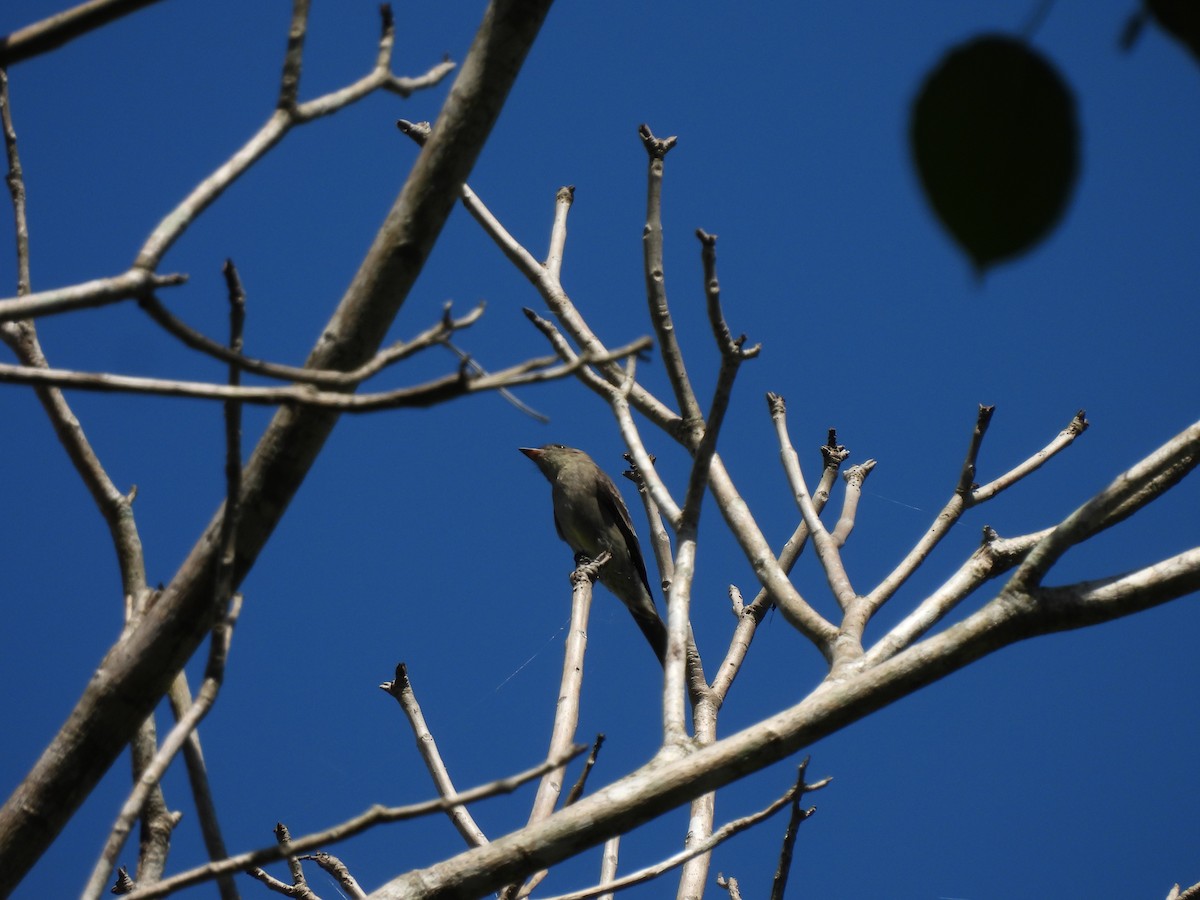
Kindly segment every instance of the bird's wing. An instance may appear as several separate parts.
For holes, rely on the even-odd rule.
[[[609,479],[605,490],[600,491],[599,501],[602,508],[610,513],[618,528],[629,550],[630,556],[639,575],[649,595],[653,598],[653,593],[650,589],[645,565],[638,540],[627,509],[616,486]]]

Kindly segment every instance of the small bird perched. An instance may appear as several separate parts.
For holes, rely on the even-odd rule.
[[[578,556],[594,559],[607,550],[612,558],[600,568],[599,579],[629,610],[661,662],[665,663],[667,638],[666,628],[657,611],[649,585],[643,557],[628,511],[620,493],[612,481],[585,452],[559,444],[550,444],[537,448],[518,448],[533,461],[552,484],[552,502],[557,533]]]

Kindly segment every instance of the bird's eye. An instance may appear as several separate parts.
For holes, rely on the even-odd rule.
[[[555,449],[567,449],[565,444],[554,444],[550,445]]]

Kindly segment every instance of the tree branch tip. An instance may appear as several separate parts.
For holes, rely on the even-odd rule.
[[[761,353],[762,347],[761,342],[756,343],[750,347],[743,349],[742,346],[747,338],[744,334],[739,337],[735,343],[742,361],[755,358]]]
[[[850,451],[843,445],[826,443],[820,446],[820,450],[826,467],[838,468],[850,455]]]
[[[386,2],[380,4],[379,11],[381,19],[382,35],[386,36],[394,31],[394,14],[390,3]]]
[[[556,199],[560,201],[573,202],[576,188],[575,185],[567,185],[560,187],[556,193]]]
[[[188,281],[188,275],[184,273],[172,273],[164,275],[151,274],[151,288],[175,286],[182,285]]]
[[[534,324],[540,329],[544,330],[549,326],[549,322],[538,313],[531,308],[523,306],[522,311],[526,318]]]
[[[430,122],[426,121],[412,122],[404,119],[398,119],[396,123],[397,127],[401,132],[409,137],[420,146],[423,146],[430,135],[432,130],[432,126]]]
[[[407,673],[406,663],[402,661],[397,663],[392,681],[381,683],[378,687],[393,696],[398,698],[401,691],[411,688],[410,682]]]
[[[861,484],[871,472],[878,463],[873,459],[869,459],[864,462],[850,467],[842,473],[843,480],[848,484]],[[827,450],[824,446],[822,449]]]
[[[1079,409],[1068,426],[1068,430],[1077,435],[1086,431],[1090,424],[1086,418],[1086,411],[1083,409]]]
[[[130,877],[125,866],[118,866],[116,874],[116,879],[113,886],[109,892],[115,895],[121,895],[132,893],[138,886],[136,881]]]
[[[677,144],[677,136],[660,139],[655,137],[647,124],[642,123],[637,130],[646,150],[652,159],[663,159],[667,153]]]
[[[773,392],[767,392],[766,398],[772,417],[781,416],[786,413],[786,402],[783,396]]]
[[[634,460],[633,455],[628,452],[623,452],[622,457],[630,467],[621,474],[625,477],[639,485],[639,490],[644,484],[644,480],[641,471]],[[657,458],[655,454],[647,453],[647,457],[652,467],[656,462]]]
[[[708,233],[701,228],[697,228],[695,232],[696,236],[707,250],[713,248],[718,239],[718,235]]]

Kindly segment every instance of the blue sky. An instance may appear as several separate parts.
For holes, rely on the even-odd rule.
[[[965,520],[868,633],[878,636],[960,563],[986,523],[1008,536],[1051,525],[1197,416],[1199,68],[1179,47],[1151,28],[1129,55],[1115,46],[1133,0],[1055,5],[1034,39],[1074,86],[1083,136],[1082,176],[1062,227],[1030,255],[977,280],[925,206],[906,151],[906,112],[923,76],[947,48],[983,31],[1016,31],[1035,4],[917,2],[912,4],[563,4],[552,11],[470,184],[535,256],[544,255],[557,187],[576,184],[563,283],[599,335],[614,345],[647,333],[640,247],[646,169],[636,125],[680,138],[667,160],[664,214],[668,288],[694,380],[707,395],[718,363],[704,318],[696,227],[716,233],[726,315],[763,353],[744,368],[720,446],[733,477],[777,546],[796,523],[762,395],[783,393],[811,484],[829,426],[859,461],[877,458],[845,559],[863,591],[894,566],[951,494],[979,402],[998,406],[980,461],[982,482],[1041,448],[1082,406],[1093,426],[1064,456]],[[248,580],[223,695],[202,731],[228,844],[237,851],[269,843],[277,819],[301,835],[380,803],[407,803],[432,793],[395,704],[375,687],[404,659],[456,782],[463,788],[533,764],[548,737],[569,604],[570,553],[552,532],[547,484],[516,448],[555,440],[586,448],[614,475],[622,467],[620,438],[604,405],[575,382],[520,393],[553,421],[543,427],[493,395],[434,409],[343,419]],[[1197,882],[1197,606],[1194,597],[1106,626],[1016,645],[811,747],[811,776],[834,775],[798,841],[793,890],[818,898],[1163,897],[1173,881]],[[275,99],[289,4],[179,1],[154,7],[9,73],[27,185],[36,290],[121,272],[158,219],[265,120]],[[167,256],[162,269],[189,273],[189,285],[162,294],[175,312],[216,336],[225,333],[221,261],[236,260],[249,296],[247,352],[286,362],[302,361],[356,268],[415,156],[393,120],[434,118],[446,87],[404,101],[384,95],[297,131],[232,189]],[[6,795],[53,736],[120,627],[119,581],[105,529],[28,390],[0,389],[7,510],[0,523],[7,634],[0,673],[9,688],[0,769]],[[152,581],[168,581],[223,496],[221,411],[214,403],[76,394],[70,400],[116,484],[139,487],[135,508]],[[540,299],[459,208],[392,331],[398,339],[429,326],[447,298],[463,311],[484,298],[488,314],[458,343],[491,369],[547,351],[519,311]],[[593,614],[581,736],[609,735],[597,779],[614,778],[652,753],[658,736],[656,664],[620,605],[602,593]],[[44,320],[38,330],[53,366],[219,381],[220,366],[180,348],[130,305]],[[1106,576],[1195,546],[1200,525],[1196,479],[1062,562],[1050,581]],[[799,700],[822,676],[820,656],[777,615],[765,621],[720,722],[723,735]],[[300,96],[307,99],[358,78],[374,58],[375,3],[314,3]],[[16,896],[76,895],[128,785],[124,760],[107,777]],[[710,507],[703,522],[694,616],[702,653],[711,671],[731,633],[726,585],[753,592],[753,575]],[[461,849],[448,822],[395,826],[334,849],[367,887]],[[483,5],[457,3],[398,6],[397,71],[416,75],[443,56],[464,57]],[[773,872],[782,819],[718,849],[713,866],[762,897]],[[649,825],[624,842],[624,871],[673,852],[687,828],[683,810]],[[720,821],[762,806],[792,779],[785,763],[718,797]],[[185,786],[172,772],[167,802],[185,811],[171,867],[201,859]],[[456,366],[443,352],[385,374],[373,388],[413,383]],[[527,797],[481,805],[480,824],[495,836],[524,820]],[[686,470],[683,453],[648,428],[643,435],[678,497]],[[0,9],[0,33],[56,11],[60,4],[17,0]],[[548,884],[547,893],[592,882],[599,857],[590,853]],[[806,559],[795,574],[802,591],[831,615],[820,572]],[[646,384],[666,396],[661,364],[641,365]],[[4,251],[0,282],[13,293],[12,251]],[[247,413],[247,452],[267,413]],[[0,246],[11,247],[11,217],[1,215]],[[662,882],[627,896],[664,897]]]

